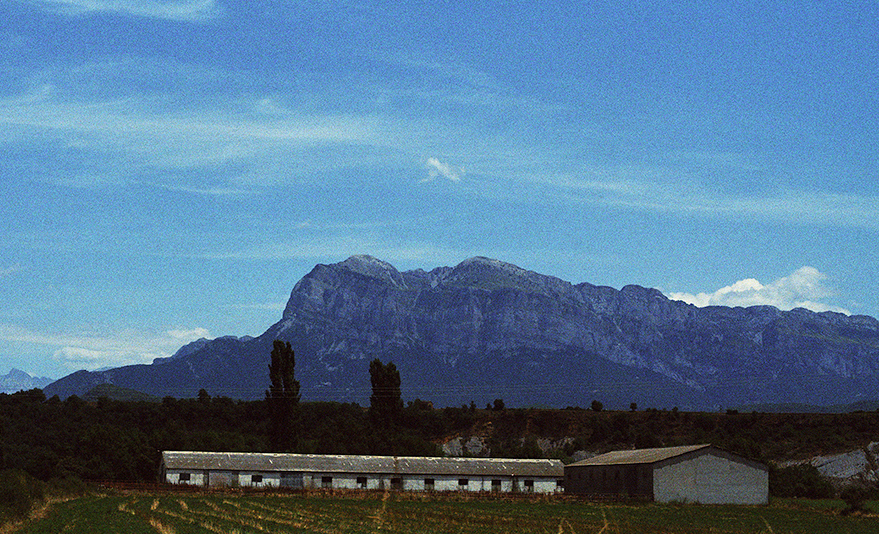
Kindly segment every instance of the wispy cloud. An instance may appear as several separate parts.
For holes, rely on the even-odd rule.
[[[389,262],[401,269],[447,265],[454,265],[467,257],[494,254],[497,258],[513,257],[511,252],[460,247],[450,247],[418,239],[402,240],[397,232],[383,232],[384,228],[335,228],[341,232],[310,231],[279,241],[271,242],[231,251],[209,254],[204,258],[237,261],[286,261],[327,262],[341,261],[354,254],[367,254]]]
[[[174,186],[164,184],[160,184],[159,187],[166,190],[192,194],[217,197],[223,197],[249,195],[256,194],[253,190],[239,188],[225,187],[214,187],[204,188],[196,187]]]
[[[173,338],[184,342],[188,342],[197,339],[210,337],[209,331],[205,328],[197,327],[198,328],[186,329],[175,329],[167,331],[166,333]]]
[[[229,308],[237,309],[279,312],[284,310],[286,306],[286,301],[279,301],[277,302],[256,303],[232,305]]]
[[[420,82],[389,92],[385,89],[380,89],[381,93],[397,101],[406,101],[411,99],[420,102],[429,102],[432,108],[439,104],[452,107],[491,109],[515,109],[520,113],[532,112],[541,114],[567,110],[569,106],[519,93],[501,80],[484,71],[463,63],[445,62],[429,59],[411,53],[379,54],[373,57],[393,70],[398,70],[401,77],[414,76]]]
[[[818,312],[832,311],[850,314],[846,309],[826,302],[827,299],[833,296],[833,291],[825,285],[826,275],[812,267],[804,266],[789,275],[765,285],[753,278],[744,279],[712,292],[702,292],[695,294],[676,292],[669,293],[670,298],[683,301],[701,307],[714,305],[725,306],[744,306],[769,305],[784,310],[803,308]]]
[[[179,0],[175,1],[153,0],[29,0],[31,4],[37,5],[49,10],[71,15],[82,15],[92,13],[114,13],[133,16],[188,22],[201,22],[216,18],[221,14],[221,10],[215,0]]]
[[[422,181],[431,181],[441,176],[453,182],[460,182],[464,174],[464,170],[460,168],[457,168],[442,162],[436,158],[432,157],[427,160],[426,164],[428,168],[428,177]]]
[[[535,149],[514,132],[498,133],[411,112],[358,106],[358,112],[317,113],[291,104],[282,92],[267,90],[261,95],[245,94],[241,79],[227,84],[239,88],[224,92],[222,86],[236,75],[183,65],[139,67],[137,61],[121,60],[120,64],[102,63],[76,67],[87,73],[63,73],[38,79],[28,93],[0,101],[0,133],[8,142],[25,144],[41,154],[46,143],[63,146],[71,151],[51,161],[82,159],[73,171],[32,169],[34,175],[44,172],[57,182],[104,185],[150,179],[159,185],[168,184],[161,177],[178,170],[199,170],[171,186],[182,192],[212,196],[238,195],[352,168],[398,168],[417,165],[418,154],[444,154],[426,159],[427,181],[441,178],[462,183],[466,164],[468,175],[479,176],[467,193],[506,200],[536,200],[724,218],[746,218],[783,223],[827,225],[879,229],[879,197],[808,190],[728,191],[710,174],[719,169],[726,173],[755,172],[760,168],[744,154],[678,152],[643,163],[631,161],[618,164],[590,165],[560,153]],[[180,106],[165,107],[173,95],[113,95],[113,72],[130,71],[127,77],[160,76],[194,84],[192,94],[211,94],[211,108],[204,108],[204,99],[183,100]],[[406,68],[428,68],[481,88],[498,83],[477,72],[414,62]],[[58,90],[64,80],[77,87],[101,86],[100,95],[85,95],[67,86]],[[351,97],[353,102],[369,99],[371,88]],[[216,170],[226,177],[218,181],[204,177]],[[105,82],[87,83],[83,78]]]
[[[37,331],[11,324],[0,324],[0,340],[18,344],[28,344],[48,347],[58,364],[70,370],[87,369],[92,370],[105,367],[149,363],[155,358],[172,356],[181,345],[202,337],[209,337],[210,333],[205,328],[180,328],[167,331],[154,333],[129,330],[104,334],[64,334]]]
[[[569,202],[637,210],[728,218],[745,218],[782,223],[827,225],[879,229],[879,197],[866,195],[844,194],[811,190],[781,189],[771,193],[737,193],[724,191],[721,186],[707,187],[702,181],[672,168],[628,166],[590,169],[579,175],[569,173],[531,176],[527,180],[549,191],[548,198]]]
[[[18,263],[7,267],[0,267],[0,279],[14,274],[19,272],[23,270],[22,265]]]
[[[0,131],[7,142],[41,151],[47,144],[55,150],[66,149],[65,158],[57,160],[70,164],[80,162],[73,171],[48,173],[51,180],[80,184],[105,184],[150,180],[157,181],[169,171],[195,169],[218,170],[228,177],[229,185],[204,186],[200,177],[194,184],[178,183],[173,186],[192,193],[215,195],[241,194],[245,191],[233,183],[256,186],[285,183],[316,170],[379,163],[390,157],[399,157],[400,144],[406,144],[405,124],[378,116],[343,114],[315,115],[300,112],[276,116],[238,110],[234,101],[218,99],[213,110],[184,107],[172,111],[155,106],[151,98],[141,96],[84,101],[58,95],[51,86],[43,85],[29,93],[0,101]],[[33,169],[36,175],[47,174],[46,169]],[[327,157],[327,150],[332,150],[333,157]]]

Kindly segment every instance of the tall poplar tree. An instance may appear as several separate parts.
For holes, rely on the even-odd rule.
[[[399,372],[393,362],[384,365],[379,359],[375,359],[370,364],[369,368],[372,388],[372,394],[370,398],[370,416],[374,422],[383,426],[389,426],[395,423],[398,419],[403,406],[400,386],[401,382]]]
[[[270,417],[269,440],[271,449],[276,452],[291,452],[294,446],[294,421],[295,411],[300,399],[300,384],[295,378],[294,372],[295,366],[295,354],[289,342],[275,340],[271,354],[271,362],[269,366],[270,387],[266,394]]]

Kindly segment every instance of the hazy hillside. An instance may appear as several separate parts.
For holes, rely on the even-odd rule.
[[[0,393],[12,393],[24,390],[28,390],[36,388],[42,388],[50,384],[53,380],[49,378],[32,376],[25,372],[14,368],[6,375],[0,375]]]

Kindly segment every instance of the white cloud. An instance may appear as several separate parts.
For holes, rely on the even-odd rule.
[[[152,0],[31,0],[32,3],[66,14],[77,15],[92,13],[115,13],[150,18],[155,18],[179,21],[194,22],[209,20],[219,16],[220,10],[215,0],[182,0],[174,1]]]
[[[90,370],[136,364],[151,363],[154,358],[168,357],[174,354],[182,345],[200,338],[209,336],[209,331],[203,328],[174,329],[161,333],[152,333],[128,330],[107,334],[81,334],[51,333],[35,331],[15,325],[0,324],[0,341],[30,345],[46,346],[56,361],[62,366],[71,371],[85,368]]]
[[[805,308],[817,312],[832,311],[850,314],[847,309],[823,302],[834,293],[823,284],[828,276],[812,267],[804,266],[787,276],[765,285],[753,278],[744,279],[710,293],[702,292],[695,294],[680,292],[669,292],[669,298],[683,301],[701,307],[714,305],[725,306],[743,306],[770,305],[786,311],[795,308]]]
[[[453,182],[460,182],[464,173],[463,169],[453,167],[436,159],[438,158],[430,157],[426,162],[428,169],[428,178],[421,181],[431,181],[441,176]]]

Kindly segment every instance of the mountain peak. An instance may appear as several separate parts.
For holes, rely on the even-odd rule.
[[[554,277],[537,273],[506,262],[481,256],[465,259],[451,270],[444,282],[459,286],[469,286],[488,290],[507,289],[516,289],[529,292],[544,293],[556,293],[568,289],[570,284]]]
[[[389,282],[398,287],[405,287],[405,283],[401,274],[394,266],[389,263],[369,255],[361,254],[359,255],[354,255],[336,265],[337,267],[370,277]]]
[[[339,263],[340,266],[353,269],[362,268],[387,268],[396,269],[387,262],[367,254],[356,254]]]
[[[454,269],[466,268],[476,266],[497,269],[512,272],[518,272],[522,274],[528,273],[527,271],[513,264],[499,260],[482,256],[476,256],[464,260],[457,265]]]

